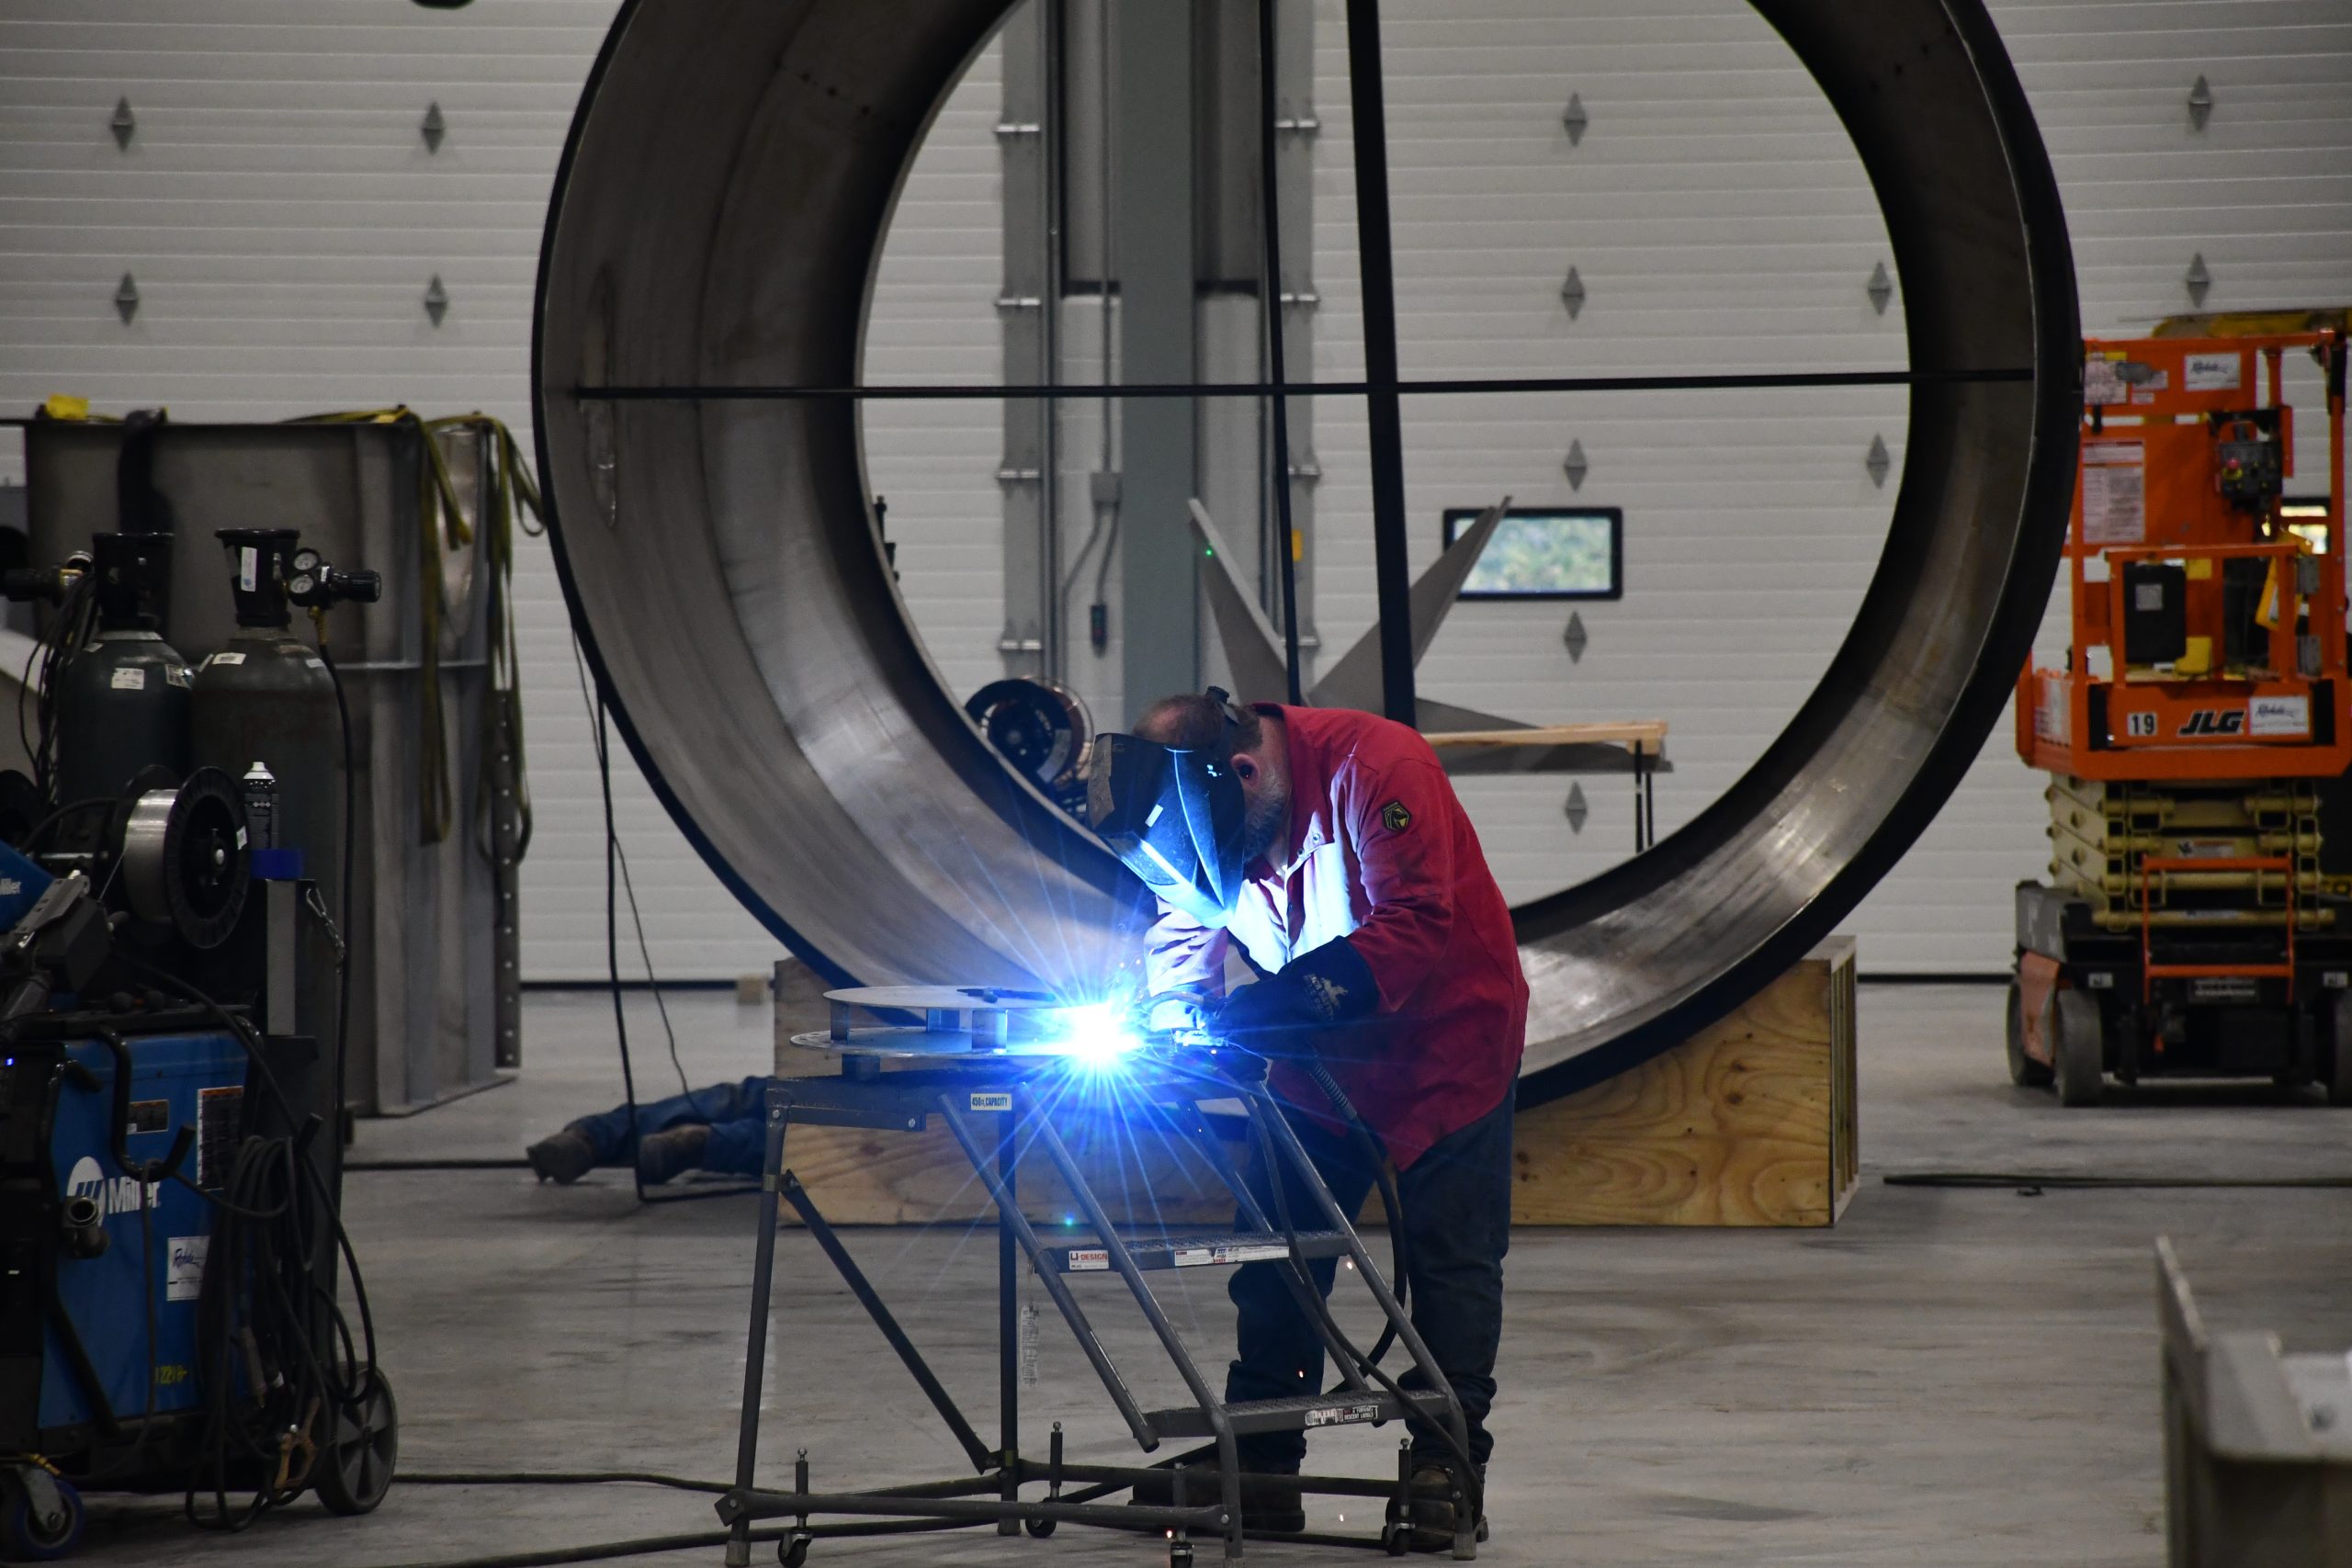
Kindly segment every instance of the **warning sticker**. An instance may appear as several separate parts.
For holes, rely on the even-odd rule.
[[[1288,1257],[1288,1247],[1281,1243],[1228,1245],[1178,1249],[1170,1254],[1172,1267],[1182,1268],[1236,1264],[1280,1259]]]
[[[2060,677],[2053,674],[2042,677],[2041,701],[2035,705],[2033,715],[2034,728],[2038,737],[2064,745],[2071,742],[2071,715],[2066,686]]]
[[[119,667],[110,672],[110,689],[136,691],[144,689],[146,685],[146,670],[142,667]]]
[[[207,1190],[216,1190],[224,1185],[242,1140],[243,1085],[230,1085],[198,1089],[197,1156],[197,1185]]]
[[[245,655],[241,651],[229,651],[225,650],[211,654],[205,662],[207,668],[216,665],[231,666],[241,665],[245,660]]]
[[[2119,361],[2098,355],[2087,356],[2085,365],[2084,393],[2086,405],[2099,406],[2120,404],[2128,400],[2128,388],[2118,372]]]
[[[2309,701],[2306,696],[2255,696],[2249,703],[2247,733],[2255,737],[2301,737],[2310,733]]]
[[[1381,1417],[1382,1406],[1377,1401],[1367,1401],[1311,1409],[1305,1414],[1304,1426],[1309,1428],[1338,1425],[1376,1421]]]
[[[209,1235],[173,1236],[169,1242],[166,1300],[170,1302],[194,1301],[200,1297],[205,1266],[210,1239]]]
[[[1088,1249],[1072,1248],[1069,1250],[1067,1255],[1066,1272],[1109,1270],[1110,1265],[1107,1250],[1099,1248]]]
[[[186,688],[191,686],[191,675],[187,668],[177,665],[165,665],[164,670],[164,677],[167,684]]]
[[[2143,542],[2145,536],[2144,443],[2134,441],[2086,442],[2082,449],[2081,488],[2085,541],[2092,546],[2126,545]]]
[[[2189,391],[2235,390],[2241,387],[2243,356],[2234,353],[2222,354],[2192,354],[2186,357],[2184,368],[2184,389]]]

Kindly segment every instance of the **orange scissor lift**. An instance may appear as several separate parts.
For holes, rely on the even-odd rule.
[[[2008,1059],[2013,1082],[2055,1086],[2065,1104],[2094,1103],[2110,1075],[2129,1084],[2155,1074],[2271,1077],[2283,1084],[2324,1083],[2332,1101],[2352,1104],[2352,679],[2347,679],[2345,535],[2346,336],[2341,318],[2322,330],[2086,342],[2081,460],[2064,566],[2073,635],[2064,665],[2022,671],[2015,706],[2018,754],[2051,775],[2051,880],[2017,888],[2017,972],[2008,994]],[[2288,355],[2317,361],[2330,455],[2325,498],[2290,499],[2296,411],[2281,394]]]

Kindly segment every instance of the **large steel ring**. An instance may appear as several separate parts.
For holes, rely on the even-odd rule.
[[[1005,11],[1005,0],[669,0],[624,7],[583,95],[559,175],[542,253],[534,362],[539,454],[564,592],[628,746],[669,809],[724,882],[783,940],[836,980],[1082,984],[1112,964],[1123,875],[1104,852],[996,758],[940,682],[909,625],[870,520],[854,406],[840,400],[616,400],[579,395],[595,386],[853,384],[869,287],[896,192],[936,107]],[[1758,0],[1844,120],[1879,197],[1902,283],[1914,372],[2032,371],[2030,378],[1915,385],[1905,467],[1886,547],[1854,625],[1820,685],[1757,765],[1699,818],[1638,859],[1518,912],[1533,1001],[1528,1066],[1546,1093],[1617,1071],[1735,1006],[1826,935],[1912,842],[1976,757],[2028,649],[2052,581],[2073,482],[2081,354],[2071,258],[2054,178],[2021,89],[1980,0]]]

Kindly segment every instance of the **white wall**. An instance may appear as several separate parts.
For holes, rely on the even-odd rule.
[[[178,419],[254,419],[403,400],[432,413],[481,407],[526,430],[531,287],[548,183],[614,0],[498,0],[445,14],[390,0],[10,0],[0,22],[0,412],[74,390],[112,412],[165,401]],[[1406,373],[1901,363],[1901,303],[1877,317],[1862,290],[1884,238],[1851,147],[1779,40],[1733,0],[1389,0],[1384,10]],[[1533,719],[1659,714],[1671,720],[1679,771],[1659,785],[1662,827],[1692,813],[1754,756],[1809,689],[1856,604],[1888,513],[1860,463],[1874,431],[1902,457],[1902,395],[1861,390],[1827,396],[1416,400],[1406,409],[1415,550],[1433,554],[1441,510],[1512,491],[1524,502],[1569,499],[1560,457],[1580,437],[1593,467],[1578,499],[1627,508],[1627,600],[1583,611],[1592,643],[1573,667],[1559,640],[1565,607],[1465,604],[1423,668],[1430,693]],[[2209,309],[2345,301],[2352,286],[2352,6],[2325,0],[1993,0],[2060,168],[2092,332],[2128,332],[2189,305],[2179,278],[2199,249],[2214,275]],[[890,502],[906,595],[949,687],[962,694],[1001,671],[1001,423],[993,403],[870,405],[870,476]],[[989,55],[948,107],[908,189],[883,266],[867,362],[873,378],[997,378],[996,62]],[[1992,968],[2007,959],[2009,884],[2041,864],[2039,787],[2001,731],[1946,814],[1857,918],[1868,969]],[[601,827],[563,612],[543,547],[531,545],[516,584],[540,830],[526,872],[526,972],[538,979],[601,972]],[[625,764],[619,814],[660,970],[711,977],[763,967],[776,947],[724,894]],[[1560,886],[1620,856],[1631,836],[1623,789],[1598,780],[1583,833],[1568,833],[1559,780],[1465,789],[1505,883],[1521,897]],[[1350,375],[1359,360],[1340,0],[1291,0],[1317,7],[1317,374]],[[1329,399],[1317,415],[1319,616],[1328,647],[1341,647],[1370,617],[1369,532],[1360,418]],[[2218,100],[2210,128],[2191,133],[2183,100],[2200,72]],[[450,124],[441,152],[426,154],[415,127],[435,98]],[[1556,290],[1574,262],[1590,296],[1572,323]],[[1557,116],[1574,90],[1592,124],[1572,150]],[[127,152],[106,124],[124,95],[140,118]],[[125,269],[144,298],[128,328],[111,304]],[[453,304],[436,330],[420,302],[436,271]],[[1073,309],[1069,374],[1092,378]]]
[[[86,395],[102,412],[164,403],[176,420],[271,420],[327,410],[406,403],[429,415],[481,409],[508,422],[529,448],[528,346],[540,227],[564,135],[616,0],[496,0],[450,14],[392,0],[8,0],[0,27],[0,413],[25,414],[53,391]],[[946,110],[914,174],[879,283],[868,361],[876,378],[996,375],[995,64],[991,52]],[[561,594],[543,541],[520,548],[515,592],[537,830],[523,874],[524,973],[531,979],[586,978],[603,974],[603,825],[589,731]],[[994,405],[878,404],[867,422],[874,482],[899,510],[892,531],[910,540],[906,590],[959,691],[993,673],[998,542],[993,492],[939,481],[941,473],[993,475],[998,442]],[[616,745],[616,809],[657,973],[711,978],[764,969],[782,950],[704,867]],[[112,305],[123,272],[135,275],[142,303],[127,327]],[[128,149],[118,149],[107,121],[127,96],[138,123]],[[438,152],[427,152],[418,124],[437,100],[448,129]],[[451,303],[437,329],[422,307],[428,279],[439,275]],[[23,480],[12,431],[0,433],[0,483]],[[625,931],[625,969],[639,970]]]

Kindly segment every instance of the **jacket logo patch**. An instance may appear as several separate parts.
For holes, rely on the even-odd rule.
[[[1382,808],[1382,820],[1388,829],[1395,832],[1400,832],[1410,827],[1412,820],[1411,814],[1401,801],[1392,800]]]

